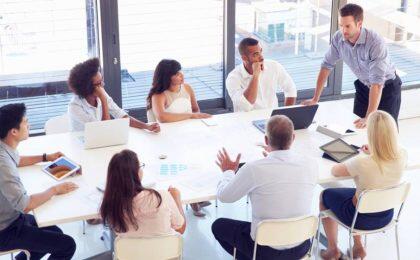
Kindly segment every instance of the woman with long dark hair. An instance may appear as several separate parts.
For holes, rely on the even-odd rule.
[[[147,115],[149,123],[157,121],[162,122],[171,122],[180,121],[188,119],[197,119],[210,117],[211,115],[205,113],[201,113],[192,87],[184,82],[184,76],[181,70],[181,66],[178,61],[169,59],[163,59],[158,64],[155,70],[153,78],[152,86],[147,98]]]
[[[113,156],[109,164],[108,169],[106,186],[102,203],[100,209],[100,213],[104,223],[107,223],[117,234],[131,237],[160,235],[169,234],[176,231],[182,234],[185,230],[186,226],[185,217],[182,208],[179,191],[172,187],[165,191],[158,191],[143,187],[141,181],[143,173],[142,166],[139,161],[136,153],[130,150],[123,150]]]

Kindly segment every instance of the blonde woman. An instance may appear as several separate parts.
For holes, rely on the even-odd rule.
[[[363,154],[356,157],[343,163],[339,163],[332,168],[332,174],[337,177],[344,176],[350,176],[354,177],[356,188],[333,188],[324,190],[320,199],[320,210],[330,209],[338,218],[343,223],[350,226],[355,213],[355,207],[359,194],[364,190],[385,188],[399,184],[406,164],[407,152],[398,146],[398,132],[396,124],[391,115],[383,111],[375,111],[368,118],[367,126],[368,144],[362,147]],[[392,219],[394,211],[392,210],[369,214],[359,214],[356,221],[355,228],[363,230],[369,230],[381,228],[388,224]],[[326,217],[323,221],[324,228],[328,241],[328,249],[320,252],[323,259],[340,259],[340,252],[337,246],[337,236],[338,224],[333,220]],[[366,255],[360,236],[354,236],[353,258],[359,258],[363,259]]]

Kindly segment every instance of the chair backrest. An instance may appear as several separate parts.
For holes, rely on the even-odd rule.
[[[160,236],[152,237],[130,238],[125,238],[117,237],[114,243],[114,248],[115,252],[114,257],[119,260],[129,260],[133,259],[140,260],[144,259],[147,260],[163,260],[177,258],[181,259],[182,253],[183,242],[182,237],[178,234],[174,234],[172,235]]]
[[[68,132],[70,131],[70,124],[69,119],[70,121],[68,114],[64,114],[62,115],[50,118],[45,124],[44,128],[45,132],[46,135],[53,134]]]
[[[359,196],[357,211],[360,213],[372,213],[385,211],[394,208],[398,208],[405,201],[410,189],[410,183],[405,183],[405,182],[396,186],[384,189],[368,190],[363,191]]]
[[[314,216],[307,216],[303,217],[293,218],[278,220],[267,220],[261,221],[258,225],[256,233],[256,243],[260,245],[273,246],[285,246],[302,242],[315,236],[318,226],[318,217]]]

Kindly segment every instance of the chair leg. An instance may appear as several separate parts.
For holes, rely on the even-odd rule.
[[[236,260],[236,247],[234,247],[233,252],[233,260]]]
[[[218,199],[216,197],[215,202],[215,206],[217,209],[218,205]]]
[[[366,251],[367,249],[367,235],[365,235],[364,238],[364,245]]]
[[[10,256],[11,256],[11,260],[14,260],[13,253],[11,253]]]
[[[321,216],[320,214],[318,221],[318,228],[316,236],[317,235],[316,241],[317,240],[316,250],[316,254],[315,259],[317,259],[320,253],[320,249],[319,248],[320,244],[320,240],[321,224]]]
[[[84,236],[86,233],[86,221],[84,220],[82,220],[82,232]]]
[[[352,240],[353,238],[352,233],[349,233],[349,248],[350,256],[350,260],[353,260],[353,249]]]
[[[247,194],[246,199],[246,203],[249,204],[249,196]]]
[[[400,252],[399,245],[398,230],[398,225],[396,225],[395,228],[396,245],[397,251],[397,259],[400,260]]]

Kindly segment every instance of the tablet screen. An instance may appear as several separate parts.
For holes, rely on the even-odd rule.
[[[342,140],[341,139],[337,139],[324,145],[320,147],[323,150],[329,155],[335,159],[336,161],[341,162],[357,154],[359,154],[358,153],[357,149],[356,149]]]
[[[59,179],[64,176],[65,176],[70,172],[78,168],[78,166],[63,157],[61,157],[43,169],[46,171],[58,179]]]

